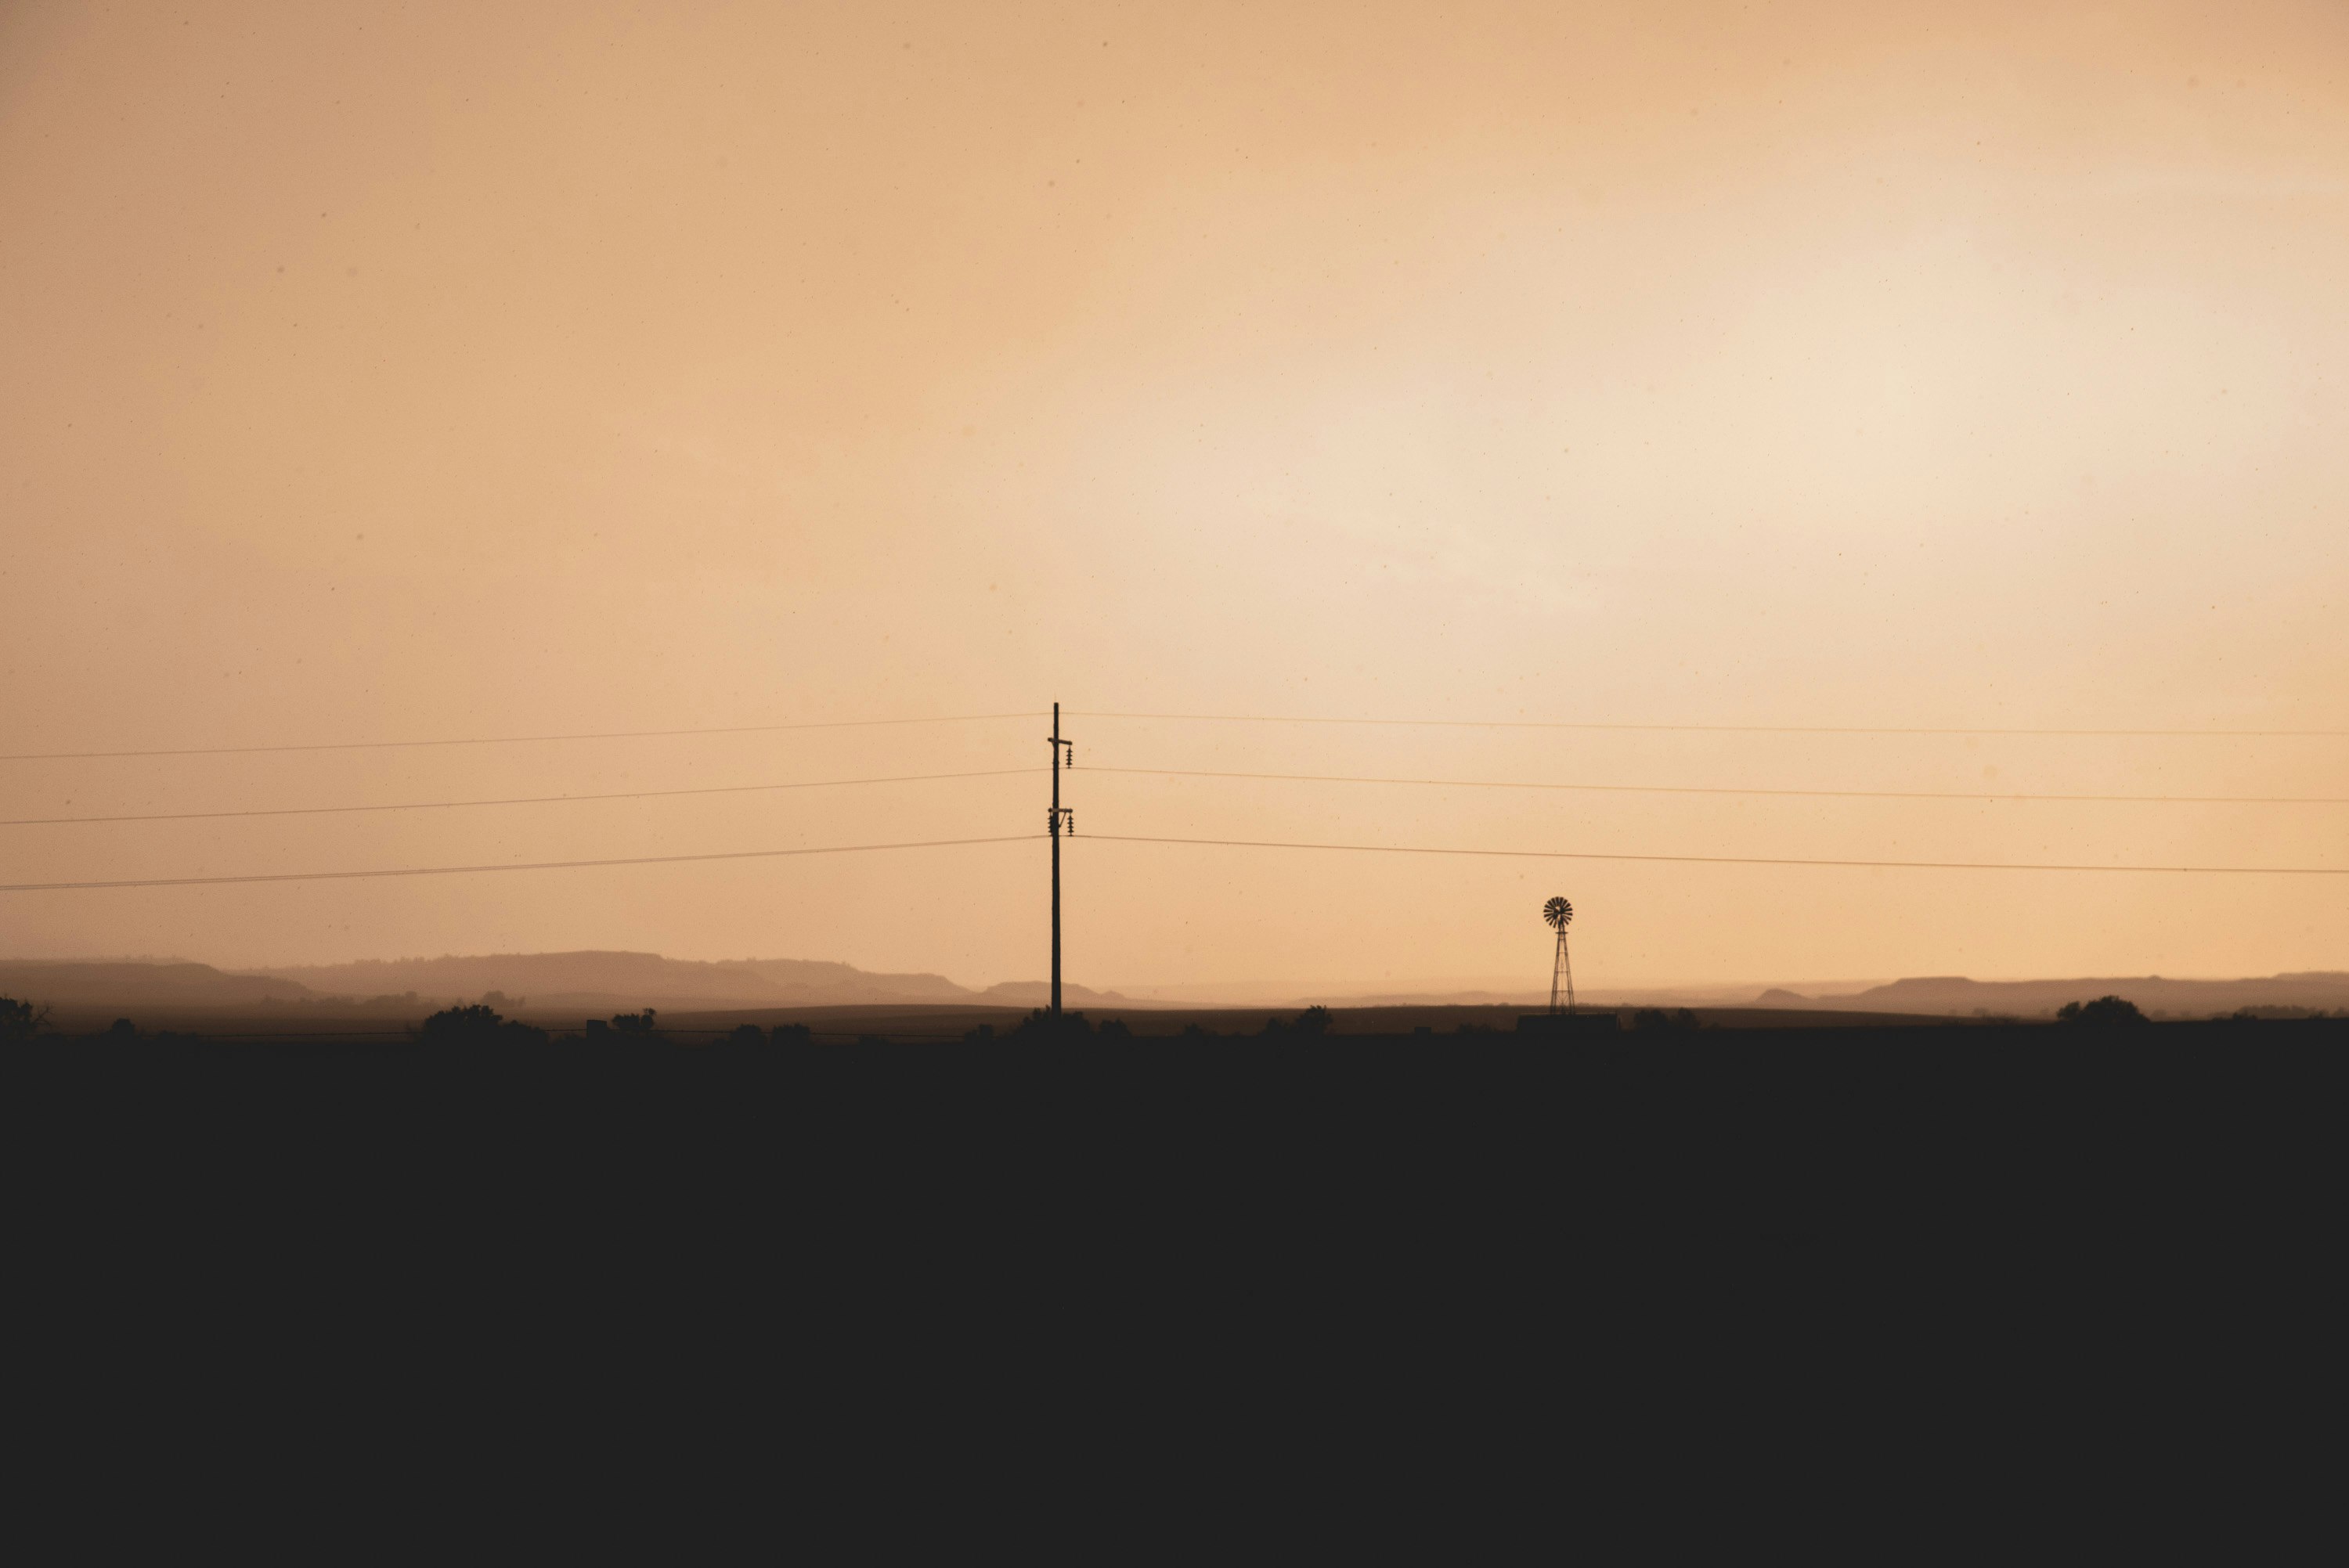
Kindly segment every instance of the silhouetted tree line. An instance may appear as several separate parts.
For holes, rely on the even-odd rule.
[[[999,1037],[1008,1042],[1031,1044],[1069,1040],[1123,1040],[1133,1038],[1130,1028],[1121,1020],[1110,1019],[1095,1026],[1081,1011],[1066,1011],[1055,1016],[1049,1008],[1038,1007]],[[981,1025],[963,1036],[966,1044],[987,1044],[999,1038],[991,1025]]]
[[[2062,1024],[2096,1026],[2122,1026],[2146,1025],[2150,1022],[2135,1004],[2116,995],[2108,995],[2091,1001],[2067,1003],[2057,1011],[2057,1019]]]
[[[487,1004],[474,1004],[444,1009],[429,1016],[415,1033],[420,1046],[469,1047],[545,1045],[551,1042],[547,1030],[504,1017]],[[640,1012],[616,1015],[609,1019],[587,1019],[581,1035],[566,1036],[552,1043],[609,1046],[657,1046],[668,1044],[668,1037],[657,1026],[657,1009],[647,1008]],[[771,1030],[746,1022],[719,1038],[720,1044],[738,1047],[767,1046],[805,1046],[812,1042],[812,1031],[805,1024],[779,1024]]]
[[[437,1050],[592,1046],[621,1049],[669,1046],[654,1008],[587,1021],[582,1033],[552,1037],[546,1029],[505,1017],[487,1002],[442,1008],[416,1027],[410,1037],[418,1047]],[[1038,1007],[1006,1031],[983,1023],[961,1036],[964,1045],[1133,1042],[1138,1038],[1122,1018],[1093,1022],[1081,1010],[1054,1015]],[[2108,996],[2066,1004],[2054,1016],[2062,1026],[2098,1028],[2151,1028],[2155,1022],[2125,997]],[[785,1023],[768,1027],[744,1022],[698,1048],[811,1047],[815,1035],[806,1023]],[[26,1043],[40,1036],[63,1044],[67,1038],[47,1029],[49,1008],[0,995],[0,1044]],[[1270,1016],[1253,1037],[1264,1040],[1318,1040],[1330,1036],[1335,1020],[1330,1008],[1316,1005],[1289,1016]],[[2349,1017],[2349,1013],[2282,1006],[2247,1006],[2221,1018],[2184,1021],[2185,1026],[2313,1023]],[[1640,1008],[1619,1015],[1626,1027],[1641,1035],[1694,1033],[1703,1026],[1691,1009]],[[171,1032],[142,1034],[129,1018],[118,1018],[106,1030],[70,1037],[88,1042],[123,1044],[199,1043],[200,1037]],[[1249,1037],[1220,1033],[1193,1020],[1167,1038],[1199,1043]],[[1499,1038],[1501,1033],[1481,1021],[1464,1022],[1441,1037],[1457,1040]],[[1345,1042],[1367,1044],[1387,1037],[1429,1040],[1437,1037],[1433,1027],[1422,1024],[1404,1036],[1347,1035]],[[867,1033],[856,1038],[858,1045],[887,1044],[884,1037]],[[1756,1037],[1789,1038],[1785,1030],[1756,1030]],[[2013,1018],[1985,1021],[2031,1028]]]
[[[1065,1040],[1125,1041],[1136,1037],[1123,1020],[1113,1018],[1093,1025],[1082,1011],[1066,1011],[1055,1016],[1048,1008],[1037,1008],[999,1038],[1026,1043]],[[1259,1037],[1320,1037],[1330,1032],[1334,1017],[1328,1006],[1314,1005],[1289,1018],[1268,1016]],[[994,1026],[982,1024],[963,1036],[965,1044],[988,1044],[999,1038]],[[1182,1030],[1180,1037],[1203,1039],[1222,1037],[1194,1021]]]

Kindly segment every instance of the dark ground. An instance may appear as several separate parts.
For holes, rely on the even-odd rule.
[[[1592,1445],[1652,1455],[1720,1441],[1779,1446],[1818,1421],[1881,1459],[1924,1434],[1995,1429],[1970,1471],[2002,1488],[2056,1485],[2116,1428],[2197,1441],[2270,1439],[2308,1418],[2326,1434],[2278,1463],[2327,1467],[2337,1449],[2342,1235],[2349,1212],[2349,1021],[2188,1024],[1706,1029],[1549,1043],[1511,1034],[715,1047],[44,1039],[0,1052],[0,1166],[17,1346],[97,1336],[80,1411],[119,1409],[121,1379],[195,1379],[206,1409],[268,1386],[271,1418],[337,1430],[356,1401],[423,1420],[496,1389],[492,1412],[435,1439],[495,1449],[503,1398],[534,1419],[600,1420],[620,1404],[661,1421],[742,1425],[744,1464],[812,1439],[877,1454],[942,1443],[978,1452],[1041,1421],[1065,1461],[1092,1475],[1142,1429],[1207,1443],[1231,1486],[1268,1486],[1331,1426],[1492,1449],[1493,1485],[1537,1486]]]
[[[2329,1257],[2349,1184],[2349,1020],[2170,1023],[2107,1030],[2035,1025],[1657,1029],[1563,1041],[1488,1032],[1372,1035],[1341,1014],[1330,1035],[852,1042],[907,1022],[864,1016],[808,1046],[731,1045],[681,1032],[665,1043],[564,1041],[429,1047],[405,1039],[44,1038],[0,1051],[0,1150],[11,1192],[47,1194],[61,1222],[77,1206],[160,1212],[213,1189],[238,1191],[243,1212],[343,1234],[355,1223],[399,1224],[461,1191],[467,1215],[502,1211],[524,1235],[596,1213],[662,1213],[665,1233],[754,1213],[757,1233],[871,1221],[962,1245],[956,1215],[984,1231],[1061,1225],[1073,1247],[1107,1246],[1145,1274],[1186,1236],[1279,1233],[1299,1254],[1376,1237],[1443,1250],[1448,1269],[1509,1278],[1516,1289],[1576,1274],[1592,1249],[1674,1260],[1674,1267],[1773,1270],[1823,1247],[1847,1265],[1898,1256],[1901,1278],[1949,1265],[1960,1242],[2049,1247],[2044,1262],[2172,1241],[2240,1249],[2313,1223],[2302,1258]],[[926,1035],[970,1020],[911,1017]],[[1260,1027],[1256,1012],[1211,1022]]]

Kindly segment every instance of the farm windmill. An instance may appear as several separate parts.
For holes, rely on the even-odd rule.
[[[1546,903],[1543,909],[1544,920],[1556,931],[1556,949],[1549,1009],[1550,1015],[1575,1014],[1576,1007],[1568,953],[1568,928],[1573,916],[1573,908],[1569,901],[1562,896],[1554,896]]]

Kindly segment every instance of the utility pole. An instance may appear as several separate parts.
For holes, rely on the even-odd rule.
[[[1050,839],[1051,903],[1050,908],[1050,1014],[1057,1019],[1062,1009],[1061,947],[1061,839],[1064,828],[1073,834],[1073,812],[1061,806],[1059,774],[1064,766],[1072,767],[1073,744],[1059,735],[1060,704],[1053,703],[1053,727],[1050,738],[1052,781],[1051,804],[1048,820],[1048,832]]]

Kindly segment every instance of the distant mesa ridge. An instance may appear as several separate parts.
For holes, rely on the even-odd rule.
[[[978,991],[933,974],[872,973],[841,962],[790,959],[678,960],[647,952],[594,951],[378,960],[235,972],[191,962],[0,960],[0,993],[67,1006],[133,1005],[220,1007],[267,1003],[353,1004],[388,997],[429,1002],[471,1002],[494,992],[537,1008],[653,1006],[670,1009],[927,1004],[1040,1005],[1050,998],[1046,982],[1008,982]],[[1131,1000],[1113,993],[1066,986],[1071,1006],[1125,1004]]]
[[[271,975],[233,974],[193,962],[0,960],[0,993],[39,1003],[216,1006],[316,1000],[316,994],[299,982]]]
[[[2334,1009],[2349,1006],[2349,973],[2319,971],[2284,974],[2262,978],[2219,979],[2174,979],[2154,976],[1980,982],[1961,976],[1911,977],[1847,994],[1810,997],[1779,987],[1761,993],[1754,1005],[1870,1012],[1971,1016],[1978,1011],[2027,1016],[2051,1013],[2066,1003],[2112,995],[2132,1002],[2148,1013],[2202,1016],[2230,1012],[2247,1006]]]
[[[259,973],[301,984],[316,992],[359,997],[415,991],[419,996],[471,999],[495,990],[547,1006],[608,997],[655,1006],[738,1005],[767,1006],[968,1001],[976,994],[936,974],[873,974],[839,962],[784,959],[703,961],[678,960],[649,953],[591,950],[567,953],[448,956],[276,968]]]

